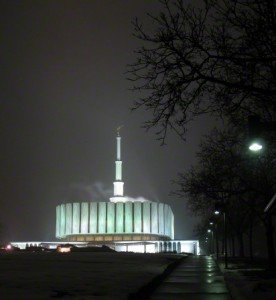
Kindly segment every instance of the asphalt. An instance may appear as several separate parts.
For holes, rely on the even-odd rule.
[[[168,300],[172,299],[175,300],[179,299],[194,300],[230,300],[231,298],[226,287],[223,276],[214,260],[210,257],[206,256],[191,256],[186,259],[172,271],[172,272],[161,284],[149,298],[153,300]]]

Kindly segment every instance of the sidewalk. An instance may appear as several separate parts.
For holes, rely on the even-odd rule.
[[[231,298],[224,282],[223,276],[213,259],[209,257],[191,256],[184,260],[165,280],[155,291],[149,299],[156,300],[184,299],[187,300],[230,300]]]

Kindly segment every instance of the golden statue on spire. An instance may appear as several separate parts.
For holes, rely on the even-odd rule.
[[[117,135],[119,136],[120,135],[120,131],[124,126],[125,125],[120,125],[119,127],[118,125],[116,132],[117,130]]]

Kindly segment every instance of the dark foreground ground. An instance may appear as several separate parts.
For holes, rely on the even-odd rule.
[[[224,268],[224,259],[219,259],[218,263],[220,267],[224,274],[224,278],[234,300],[276,300],[276,271],[275,266],[270,265],[267,260],[257,259],[251,260],[248,258],[231,258],[230,256],[227,269]]]
[[[112,253],[22,253],[13,253],[0,253],[0,299],[29,299],[49,299],[53,298],[78,299],[127,299],[129,294],[134,293],[164,271],[168,265],[181,257],[176,255],[156,254]]]

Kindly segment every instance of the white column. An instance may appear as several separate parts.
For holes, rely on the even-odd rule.
[[[117,159],[118,161],[121,160],[121,137],[119,136],[117,136]]]
[[[81,233],[86,234],[88,233],[88,222],[89,222],[88,218],[89,214],[88,207],[89,209],[88,202],[82,202],[81,205]]]
[[[73,224],[72,233],[75,234],[79,234],[80,232],[80,203],[73,203],[73,219],[72,226]]]
[[[115,164],[116,169],[115,174],[115,180],[120,181],[122,180],[122,161],[116,161]]]
[[[114,187],[114,191],[113,195],[110,199],[111,202],[123,202],[125,201],[124,194],[124,183],[122,180],[122,169],[121,150],[121,138],[119,134],[119,132],[116,138],[116,146],[117,150],[116,152],[115,171],[115,180],[113,183]]]
[[[98,213],[97,215],[98,207],[97,209],[98,203],[96,202],[91,202],[90,205],[90,228],[89,233],[95,234],[96,232],[97,234],[97,227],[98,217]]]

